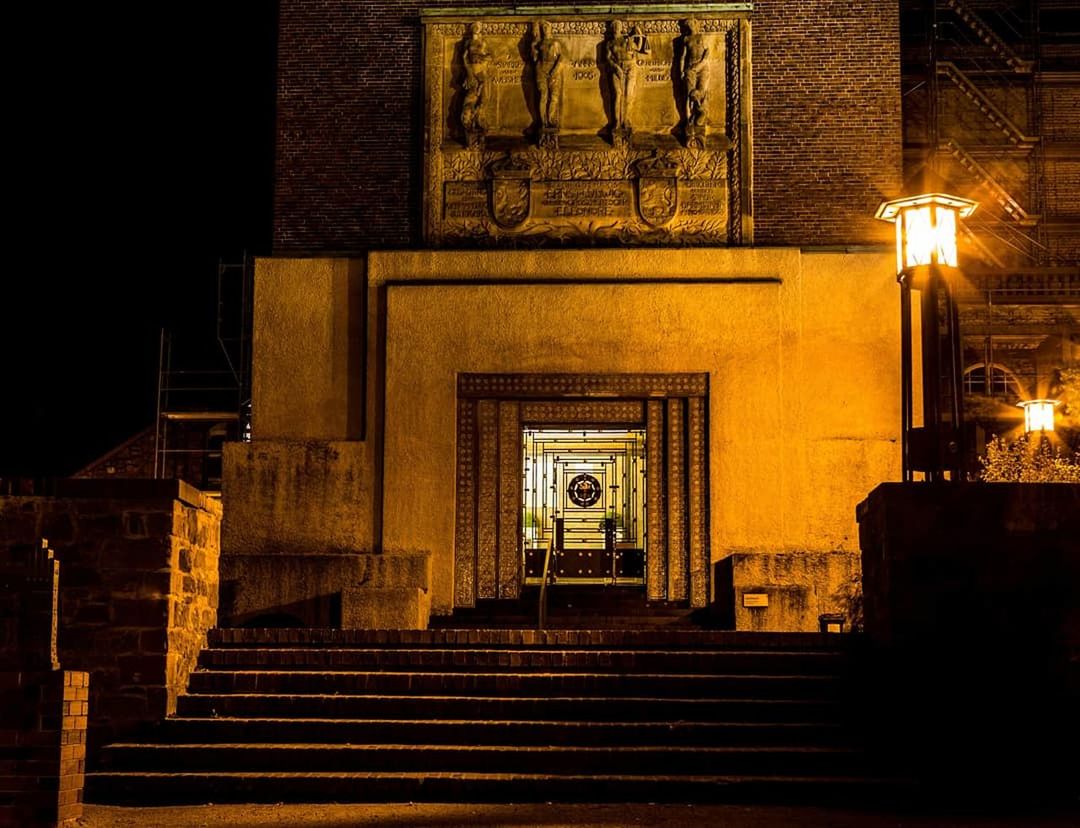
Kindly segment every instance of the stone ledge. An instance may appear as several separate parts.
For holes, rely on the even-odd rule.
[[[54,496],[58,498],[124,500],[177,499],[189,505],[206,510],[219,517],[222,513],[221,504],[217,499],[210,497],[197,488],[181,480],[147,479],[77,479],[69,478],[54,481]]]
[[[432,554],[425,551],[387,551],[381,554],[358,552],[352,554],[324,553],[291,555],[278,553],[222,556],[220,565],[223,593],[221,613],[223,625],[246,625],[275,618],[280,623],[290,620],[302,626],[325,627],[344,625],[347,601],[344,594],[346,590],[376,591],[419,590],[427,595],[432,585]],[[431,598],[425,598],[428,608],[423,611],[423,627],[427,625]],[[410,620],[421,610],[413,609]],[[409,629],[416,622],[409,620]]]
[[[342,629],[426,629],[430,615],[431,596],[428,590],[404,587],[392,588],[379,588],[366,586],[347,587],[342,590]]]
[[[835,551],[794,551],[790,552],[736,552],[714,564],[717,610],[723,614],[727,614],[735,629],[776,632],[815,632],[819,630],[819,616],[824,613],[842,613],[846,619],[845,631],[850,631],[859,618],[852,618],[854,591],[858,592],[859,556],[855,553]],[[743,597],[748,593],[766,595],[767,606],[745,607]]]

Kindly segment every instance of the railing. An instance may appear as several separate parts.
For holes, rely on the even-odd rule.
[[[996,128],[1002,132],[1012,145],[1030,150],[1034,144],[1039,142],[1039,138],[1030,136],[991,100],[966,73],[955,64],[949,61],[938,61],[937,72],[951,81],[991,122]]]
[[[944,6],[952,10],[970,29],[984,45],[988,47],[1016,73],[1029,74],[1035,69],[1033,61],[1022,58],[1011,45],[1002,38],[988,22],[984,20],[962,0],[945,0]],[[1001,20],[1009,25],[1013,35],[1018,38],[1023,38],[1019,19],[1015,26],[1006,18],[1000,16]]]
[[[553,536],[546,539],[544,561],[540,588],[538,612],[538,629],[541,630],[545,629],[547,621],[547,590],[549,579],[550,567],[554,544]]]

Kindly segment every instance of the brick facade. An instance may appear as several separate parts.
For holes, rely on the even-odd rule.
[[[89,674],[74,670],[0,672],[0,747],[6,755],[0,766],[0,825],[26,826],[75,825],[83,813],[82,799],[85,771]]]
[[[417,245],[421,240],[421,8],[433,4],[414,1],[283,0],[280,7],[278,58],[278,111],[274,235],[274,253],[338,252]],[[897,193],[902,179],[898,7],[873,0],[816,0],[800,3],[758,0],[752,13],[755,244],[808,245],[889,242],[889,228],[871,219],[878,202]],[[435,5],[469,7],[491,5],[470,0],[449,0]],[[536,6],[561,5],[550,0],[537,0]]]

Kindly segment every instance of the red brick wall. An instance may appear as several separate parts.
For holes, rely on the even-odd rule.
[[[83,814],[82,798],[85,772],[88,693],[88,673],[55,669],[49,672],[0,672],[0,745],[9,756],[0,769],[0,825],[73,825]]]
[[[420,244],[421,132],[420,37],[419,0],[282,0],[280,5],[274,253],[355,251],[378,247],[398,247]],[[835,244],[891,241],[888,227],[870,218],[880,199],[898,193],[901,175],[901,143],[898,5],[874,0],[758,0],[751,18],[753,31],[754,206],[757,244]],[[437,6],[502,6],[471,0],[443,0]],[[560,5],[549,0],[536,0],[535,5]]]
[[[776,0],[755,2],[753,55],[754,93],[754,186],[755,240],[757,244],[826,244],[891,241],[891,227],[872,218],[880,200],[899,194],[902,160],[898,3],[875,0],[815,0],[795,3]]]

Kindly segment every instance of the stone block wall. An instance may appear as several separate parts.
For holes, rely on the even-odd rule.
[[[62,665],[91,673],[90,724],[92,744],[127,731],[140,722],[156,720],[175,710],[176,696],[183,691],[209,628],[216,624],[221,505],[188,485],[177,481],[113,481],[73,480],[58,484],[56,497],[0,497],[0,554],[47,536],[60,564],[58,651]]]
[[[74,824],[83,813],[82,798],[85,770],[89,674],[79,671],[54,670],[50,671],[0,671],[0,825],[22,826]]]
[[[341,252],[412,245],[420,241],[421,24],[422,0],[373,0],[366,2],[284,0],[279,13],[274,253]],[[755,244],[827,244],[891,242],[890,227],[871,218],[880,200],[897,195],[901,181],[901,137],[898,6],[873,0],[756,0],[750,17],[752,29]],[[440,7],[505,9],[506,3],[447,0]],[[535,7],[567,5],[559,0],[536,0]],[[611,4],[591,2],[576,7],[607,9]],[[645,0],[639,7],[664,4]]]
[[[986,795],[1019,796],[1045,805],[1060,797],[1075,804],[1080,791],[1074,762],[1067,761],[1080,737],[1080,528],[1080,485],[1019,483],[963,484],[881,484],[858,506],[870,681],[861,698],[868,709],[868,740],[895,757],[907,756],[911,767],[954,797],[970,794],[984,804]]]
[[[860,570],[858,556],[851,552],[815,552],[804,551],[788,553],[734,553],[715,564],[716,613],[734,629],[753,631],[814,632],[820,631],[819,617],[824,614],[840,614],[845,618],[844,630],[849,631],[861,623],[859,578]],[[765,596],[766,606],[747,606],[744,598],[748,595]]]

